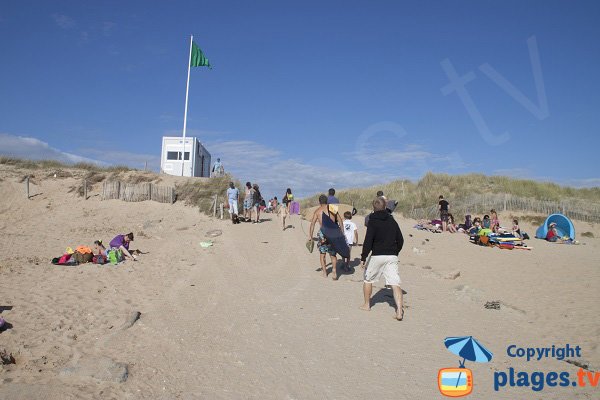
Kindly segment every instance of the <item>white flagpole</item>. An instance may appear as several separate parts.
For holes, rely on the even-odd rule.
[[[193,40],[193,34],[190,37],[190,47],[188,65],[188,69],[186,89],[185,109],[184,114],[183,137],[182,165],[182,176],[184,176],[185,149],[186,130],[187,120],[188,101],[189,87],[190,72],[191,64],[192,46]]]

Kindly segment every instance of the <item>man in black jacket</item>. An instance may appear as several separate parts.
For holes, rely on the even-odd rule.
[[[403,319],[403,304],[402,291],[400,287],[401,282],[398,270],[398,255],[403,246],[404,240],[400,229],[396,221],[386,210],[386,202],[378,196],[373,202],[374,213],[370,217],[364,242],[361,258],[363,269],[370,252],[371,254],[364,275],[363,291],[365,303],[360,308],[366,311],[370,311],[370,299],[372,292],[372,284],[383,276],[387,285],[392,286],[395,303],[397,308],[395,318],[399,321]]]

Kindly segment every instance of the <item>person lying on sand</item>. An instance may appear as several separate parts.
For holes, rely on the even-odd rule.
[[[134,236],[133,233],[129,233],[125,235],[118,235],[111,241],[109,245],[111,249],[121,250],[124,256],[132,259],[137,262],[137,256],[133,255],[129,252],[129,248],[130,242],[134,240]]]

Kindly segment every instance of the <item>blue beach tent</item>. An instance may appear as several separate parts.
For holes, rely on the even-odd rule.
[[[557,232],[560,237],[568,236],[571,240],[575,240],[575,230],[572,221],[567,217],[562,214],[553,214],[548,216],[542,225],[537,229],[536,234],[536,238],[545,239],[547,234],[549,225],[553,222],[556,223]]]

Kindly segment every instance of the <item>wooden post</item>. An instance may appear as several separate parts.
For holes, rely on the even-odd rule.
[[[223,220],[224,216],[224,204],[221,202],[219,205],[220,215],[220,219]]]
[[[30,192],[29,187],[30,177],[28,176],[26,176],[25,185],[26,183],[26,193],[27,199],[30,199]]]
[[[214,195],[213,210],[213,217],[216,217],[217,201],[217,194]]]
[[[87,200],[88,199],[87,190],[87,181],[85,178],[83,183],[84,191],[84,200]]]

